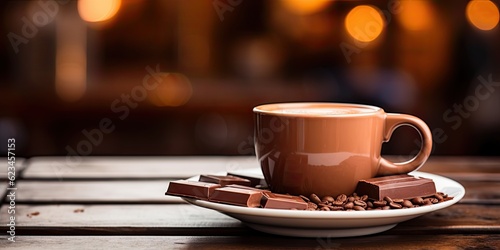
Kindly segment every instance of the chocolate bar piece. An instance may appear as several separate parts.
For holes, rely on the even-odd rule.
[[[253,187],[240,185],[236,184],[231,184],[226,186],[227,187],[238,188],[242,189],[251,190],[262,192],[271,192],[270,190],[257,188]]]
[[[263,208],[284,209],[292,209],[303,210],[307,209],[308,205],[303,199],[298,196],[287,195],[283,194],[279,194],[268,192],[264,193],[261,202]]]
[[[257,177],[249,175],[244,175],[244,174],[228,172],[227,175],[229,176],[233,176],[246,179],[250,181],[252,187],[261,186],[267,187],[267,183],[265,182],[264,178]]]
[[[359,181],[355,192],[359,195],[368,195],[368,197],[377,200],[381,200],[387,196],[393,199],[409,199],[417,197],[427,196],[435,194],[436,190],[434,182],[430,179],[403,174],[404,175],[396,175],[373,178]]]
[[[193,181],[183,180],[179,180],[177,181],[171,181],[165,194],[166,195],[182,196],[205,200],[208,200],[216,188],[220,188],[222,186],[219,184]]]
[[[222,187],[216,189],[210,197],[209,200],[212,201],[224,203],[241,206],[252,207],[259,207],[262,196],[262,192],[260,191],[245,189],[230,187]]]
[[[201,175],[199,179],[199,181],[214,183],[220,184],[222,186],[226,186],[232,184],[237,184],[241,185],[250,186],[251,182],[247,179],[229,175],[225,176],[217,175]]]

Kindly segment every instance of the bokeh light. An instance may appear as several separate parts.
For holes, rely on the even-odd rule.
[[[379,37],[383,30],[384,26],[384,21],[379,10],[372,6],[365,5],[361,5],[352,9],[348,14],[345,19],[345,27],[349,35],[355,39],[362,42],[370,42],[374,40]]]
[[[490,30],[496,27],[499,21],[499,11],[497,6],[492,2],[488,0],[473,0],[468,3],[466,10],[466,16],[468,20],[472,25],[481,30]]]
[[[435,19],[434,14],[434,7],[431,1],[402,1],[401,6],[402,12],[397,16],[403,27],[409,30],[422,30],[430,28]]]
[[[161,78],[159,85],[154,89],[152,94],[149,97],[150,101],[155,105],[161,107],[169,106],[172,107],[181,106],[187,103],[190,99],[192,95],[193,90],[190,82],[188,78],[182,74],[174,73],[162,73],[154,76],[153,78]],[[153,81],[152,77],[149,81]]]
[[[78,10],[80,17],[84,20],[88,22],[100,22],[108,20],[115,16],[120,8],[121,4],[121,0],[78,0]]]
[[[283,0],[282,2],[284,6],[292,12],[297,14],[304,15],[312,14],[321,10],[325,8],[328,4],[332,2],[332,0]]]

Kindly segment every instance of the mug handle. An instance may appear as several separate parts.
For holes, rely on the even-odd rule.
[[[402,114],[388,113],[387,112],[385,122],[385,127],[383,136],[384,142],[388,142],[395,129],[404,125],[410,126],[417,130],[420,136],[422,143],[419,153],[412,159],[406,162],[396,163],[391,162],[382,157],[380,158],[379,169],[377,175],[380,176],[408,173],[421,167],[426,161],[430,155],[432,148],[432,135],[428,125],[420,119],[414,116]]]

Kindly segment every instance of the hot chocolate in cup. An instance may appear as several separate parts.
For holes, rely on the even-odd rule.
[[[420,119],[414,116],[403,114],[387,113],[381,108],[367,105],[334,103],[278,103],[257,106],[253,110],[255,118],[255,146],[256,154],[266,181],[273,192],[300,195],[309,195],[314,193],[321,197],[328,195],[335,196],[341,194],[349,194],[353,193],[359,180],[372,178],[378,176],[407,173],[417,169],[422,166],[429,157],[432,147],[432,135],[427,125]],[[407,125],[417,129],[422,139],[422,145],[418,154],[411,160],[401,163],[392,163],[381,156],[382,142],[387,142],[396,128],[403,125]]]

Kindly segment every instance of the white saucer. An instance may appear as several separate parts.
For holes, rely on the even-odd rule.
[[[451,206],[463,198],[465,194],[465,190],[463,186],[455,181],[438,175],[416,171],[409,174],[432,179],[435,183],[437,191],[445,193],[455,198],[451,200],[436,204],[414,208],[393,210],[355,211],[304,211],[273,209],[251,208],[224,204],[187,198],[182,198],[193,205],[212,209],[237,219],[243,222],[250,227],[256,230],[268,233],[287,236],[302,237],[347,237],[373,234],[385,231],[395,227],[398,223],[412,219],[425,214]],[[237,172],[243,174],[250,174],[254,176],[262,176],[260,169],[248,169]],[[193,177],[192,180],[198,180],[197,177]]]

